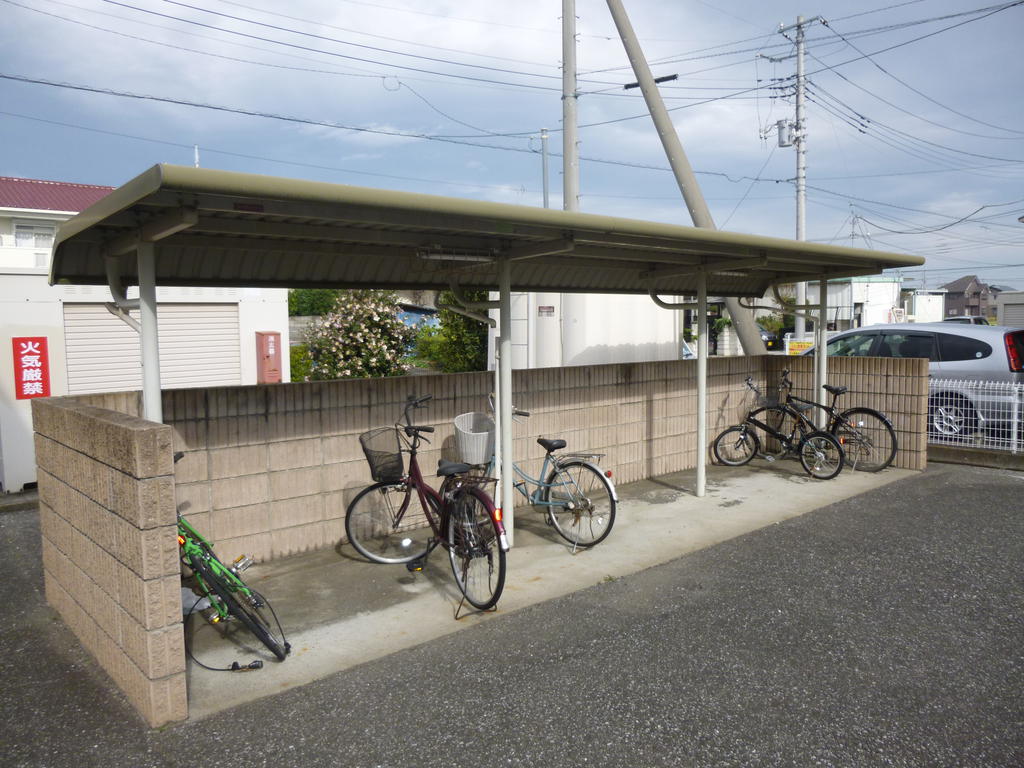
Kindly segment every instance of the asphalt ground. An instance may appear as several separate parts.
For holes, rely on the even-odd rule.
[[[31,510],[0,513],[0,568],[6,603],[0,622],[0,764],[7,766],[168,766],[192,763],[240,766],[556,766],[941,765],[1016,766],[1024,764],[1024,613],[1023,472],[934,463],[928,470],[635,573],[530,606],[290,690],[202,718],[152,732],[135,714],[43,601],[36,516]]]

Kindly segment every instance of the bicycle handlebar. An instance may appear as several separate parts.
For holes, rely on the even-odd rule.
[[[432,426],[422,426],[408,425],[403,428],[407,435],[412,436],[416,433],[433,433],[436,429]]]
[[[528,417],[531,415],[530,412],[525,411],[513,408],[513,416],[521,416]]]

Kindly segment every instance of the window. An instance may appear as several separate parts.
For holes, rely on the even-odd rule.
[[[900,332],[884,333],[876,355],[882,357],[905,358],[920,358],[937,359],[934,336],[930,334],[916,334]]]
[[[980,340],[948,334],[938,333],[939,347],[943,361],[956,361],[980,359],[990,356],[993,348],[988,344]]]
[[[827,345],[828,355],[840,357],[858,357],[870,355],[872,345],[877,337],[876,333],[860,333],[847,336],[829,341]]]
[[[55,235],[55,227],[51,225],[33,224],[19,224],[15,223],[15,246],[26,248],[44,248],[48,249],[52,247]]]

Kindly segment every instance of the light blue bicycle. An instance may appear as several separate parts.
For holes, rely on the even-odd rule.
[[[555,528],[559,535],[573,546],[573,550],[592,547],[605,539],[611,531],[615,520],[617,499],[611,471],[605,471],[597,463],[604,454],[586,453],[554,453],[566,447],[566,440],[538,438],[537,442],[546,452],[538,477],[534,477],[524,471],[518,462],[513,463],[515,475],[513,486],[530,504],[546,512],[546,522]],[[481,465],[488,476],[494,476],[495,462],[493,454],[488,465]],[[513,409],[513,416],[530,417],[529,412]]]

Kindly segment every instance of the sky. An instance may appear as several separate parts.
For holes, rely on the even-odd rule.
[[[0,0],[0,175],[117,186],[162,162],[203,167],[536,206],[544,205],[542,129],[548,129],[549,206],[562,208],[562,4],[556,0],[244,0]],[[924,256],[926,267],[901,271],[907,287],[934,288],[970,273],[989,283],[1024,291],[1024,59],[1024,0],[866,0],[856,3],[821,0],[622,0],[655,77],[677,76],[659,88],[718,229],[788,238],[796,237],[796,149],[779,145],[778,123],[795,120],[795,29],[798,16],[805,18],[807,240]],[[622,87],[635,80],[605,0],[576,0],[580,211],[692,225],[639,89]]]

